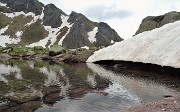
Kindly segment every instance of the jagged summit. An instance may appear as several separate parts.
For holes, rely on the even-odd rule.
[[[61,26],[62,22],[61,16],[67,16],[67,14],[65,14],[62,10],[58,8],[53,4],[49,4],[45,6],[44,9],[44,13],[43,24],[46,26],[52,26],[52,28],[57,28]]]
[[[109,46],[115,42],[119,42],[119,41],[123,40],[110,26],[104,23],[100,23],[94,22],[90,20],[81,13],[77,13],[73,11],[70,15],[68,15],[60,9],[53,4],[44,5],[40,2],[36,0],[0,0],[0,36],[1,40],[3,40],[0,44],[2,46],[12,45],[23,46],[31,46],[29,47],[37,46],[50,47],[50,45],[61,45],[67,48],[78,48],[86,46],[91,47]]]
[[[37,15],[41,14],[41,13],[43,9],[44,4],[43,4],[37,0],[0,0],[1,3],[4,3],[8,5],[6,6],[11,8],[10,9],[14,12],[18,12],[22,11],[26,13],[31,12],[35,13]]]

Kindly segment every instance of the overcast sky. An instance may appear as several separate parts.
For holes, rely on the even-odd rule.
[[[132,35],[134,35],[138,28],[143,18],[147,16],[152,16],[161,15],[166,13],[170,11],[180,11],[180,0],[38,0],[45,4],[53,3],[54,4],[61,9],[68,15],[73,11],[84,14],[86,16],[90,19],[97,22],[101,21],[104,22],[108,23],[112,28],[116,30],[116,31],[122,38],[126,39],[132,37]]]

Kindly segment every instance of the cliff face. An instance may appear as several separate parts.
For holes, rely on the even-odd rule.
[[[86,46],[91,47],[109,46],[115,42],[118,42],[123,40],[110,26],[105,23],[101,22],[100,23],[94,22],[89,19],[83,15],[79,13],[73,12],[69,15],[68,15],[58,8],[53,4],[44,5],[40,2],[36,0],[0,0],[0,38],[4,41],[0,43],[1,46],[13,45],[20,46],[31,46],[29,47],[38,46],[48,47],[51,45],[61,45],[67,48],[77,48]]]
[[[177,12],[173,11],[168,13],[167,13],[163,15],[157,16],[149,16],[143,19],[141,24],[140,24],[139,28],[135,34],[136,34],[136,35],[145,31],[149,31],[154,29],[157,28],[161,27],[166,24],[174,22],[178,20],[180,20],[180,12]]]

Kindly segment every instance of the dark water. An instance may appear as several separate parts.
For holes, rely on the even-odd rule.
[[[31,111],[40,112],[116,112],[133,105],[137,105],[143,102],[145,102],[159,99],[163,99],[164,95],[171,95],[173,96],[180,95],[180,76],[171,76],[171,74],[162,74],[158,73],[148,72],[129,70],[118,70],[112,67],[108,66],[103,66],[92,64],[66,64],[62,63],[58,64],[47,62],[19,61],[12,60],[10,61],[0,62],[0,111],[7,112],[33,112]]]

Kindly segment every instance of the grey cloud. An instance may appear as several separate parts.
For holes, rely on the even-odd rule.
[[[128,10],[123,10],[117,9],[117,8],[113,6],[109,7],[103,6],[93,6],[95,7],[91,7],[86,10],[85,11],[84,13],[89,17],[96,19],[100,21],[108,20],[116,18],[121,19],[123,19],[133,15],[133,12],[132,12]]]

